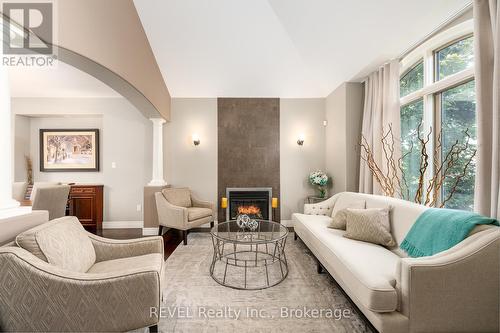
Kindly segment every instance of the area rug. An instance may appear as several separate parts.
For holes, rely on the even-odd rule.
[[[301,240],[294,241],[290,235],[285,248],[289,267],[289,274],[283,282],[271,288],[256,291],[238,290],[222,286],[213,280],[209,274],[209,269],[213,252],[211,237],[209,233],[191,233],[189,237],[187,246],[179,245],[166,262],[165,281],[163,295],[163,305],[159,327],[160,332],[344,332],[372,332],[369,326],[328,274],[317,274],[315,259]]]

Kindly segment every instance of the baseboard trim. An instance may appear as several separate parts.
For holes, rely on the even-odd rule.
[[[104,229],[119,229],[138,228],[143,228],[143,221],[106,221],[102,223],[103,230]]]
[[[145,236],[157,236],[158,234],[158,227],[145,227],[143,228],[142,229],[142,235]]]

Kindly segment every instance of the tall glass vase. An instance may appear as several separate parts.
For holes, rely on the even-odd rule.
[[[325,198],[326,196],[326,187],[324,186],[319,185],[317,186],[318,190],[318,197],[321,198]]]

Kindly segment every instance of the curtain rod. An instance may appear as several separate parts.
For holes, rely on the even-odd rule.
[[[432,37],[438,32],[452,22],[464,14],[470,9],[472,8],[472,1],[471,1],[443,22],[437,27],[432,31],[425,36],[420,40],[413,44],[408,48],[401,53],[396,59],[400,60],[410,53],[415,49],[424,43]]]

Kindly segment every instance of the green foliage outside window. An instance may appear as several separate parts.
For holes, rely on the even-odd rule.
[[[402,164],[402,170],[409,188],[403,194],[403,198],[412,202],[416,193],[418,185],[421,150],[421,146],[418,140],[418,135],[417,130],[423,119],[423,99],[420,99],[412,103],[406,105],[401,108],[401,152],[403,157]]]
[[[473,66],[474,62],[474,58],[473,37],[471,36],[450,45],[436,52],[437,80],[440,80],[448,76],[459,72]]]
[[[400,80],[400,96],[403,97],[422,88],[423,87],[424,71],[423,66],[423,62],[421,61],[406,73]]]
[[[474,150],[477,149],[477,136],[475,97],[475,81],[474,80],[446,91],[441,94],[441,103],[442,151],[446,153],[457,140],[461,144],[465,144],[465,130],[471,135],[470,147],[451,170],[453,175],[459,175],[463,172],[466,162],[471,156]],[[446,203],[446,208],[473,210],[474,198],[474,189],[476,160],[474,158],[466,171],[465,176],[458,185],[457,189],[450,201]],[[450,192],[453,185],[453,177],[450,177],[445,180],[442,193],[442,197],[446,197]]]

